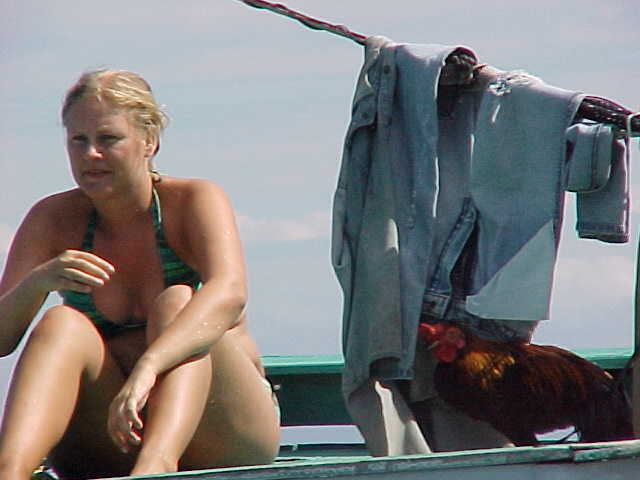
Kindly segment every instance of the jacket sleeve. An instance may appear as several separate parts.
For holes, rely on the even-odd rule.
[[[566,189],[577,193],[577,223],[576,228],[580,237],[600,240],[611,243],[626,243],[629,239],[629,156],[624,141],[615,138],[615,131],[612,127],[600,124],[588,124],[580,123],[570,127],[567,131],[569,153]]]

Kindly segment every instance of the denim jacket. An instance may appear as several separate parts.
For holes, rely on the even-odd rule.
[[[421,313],[442,319],[461,307],[470,315],[482,318],[514,320],[541,320],[547,317],[562,216],[564,192],[569,185],[579,192],[584,236],[612,241],[625,241],[627,212],[626,167],[610,168],[616,152],[612,132],[592,125],[571,126],[583,95],[546,85],[537,78],[517,72],[500,72],[473,88],[462,89],[450,112],[437,112],[438,77],[448,55],[461,49],[475,56],[466,46],[396,44],[382,36],[367,39],[364,64],[358,80],[333,207],[332,262],[344,294],[343,316],[344,392],[346,396],[372,376],[384,379],[412,379],[417,327]],[[595,142],[602,147],[598,156],[587,147]],[[605,191],[614,182],[613,193]],[[590,173],[597,178],[589,184]],[[569,141],[571,156],[566,154]]]

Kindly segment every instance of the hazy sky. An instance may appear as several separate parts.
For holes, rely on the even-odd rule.
[[[235,207],[245,248],[250,283],[250,326],[264,355],[331,354],[340,352],[341,294],[330,265],[329,244],[331,205],[356,77],[361,66],[363,48],[345,38],[310,30],[292,20],[248,7],[237,0],[113,0],[109,2],[71,1],[0,0],[0,186],[3,200],[0,206],[0,267],[12,236],[27,210],[38,198],[73,186],[66,160],[59,109],[64,92],[82,71],[103,67],[124,68],[139,72],[148,79],[171,118],[157,162],[160,171],[175,176],[207,178],[223,185]],[[556,86],[609,98],[632,109],[640,106],[640,11],[636,0],[604,2],[600,0],[482,1],[468,0],[449,2],[354,0],[283,0],[288,6],[367,35],[384,35],[398,42],[460,44],[473,48],[482,61],[501,69],[523,69]],[[632,241],[625,246],[576,239],[572,209],[575,198],[568,194],[565,227],[558,266],[551,320],[540,328],[534,340],[575,348],[631,346],[632,293],[639,207],[634,204]],[[0,401],[16,357],[0,358]],[[637,140],[633,145],[632,169],[640,158]],[[640,191],[636,173],[632,170],[632,193]]]

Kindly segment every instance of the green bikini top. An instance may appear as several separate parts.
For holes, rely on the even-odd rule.
[[[153,189],[152,196],[151,212],[155,233],[156,247],[160,260],[163,272],[165,288],[173,285],[182,284],[190,286],[194,289],[200,288],[201,280],[198,273],[180,259],[170,247],[163,232],[161,210],[159,197],[155,189]],[[147,322],[136,321],[123,324],[119,324],[112,322],[99,312],[94,303],[92,295],[66,290],[60,292],[64,304],[78,310],[89,318],[103,334],[114,334],[121,330],[143,325]],[[81,250],[91,252],[93,247],[94,235],[97,222],[97,213],[95,209],[90,215],[86,232],[82,243]]]

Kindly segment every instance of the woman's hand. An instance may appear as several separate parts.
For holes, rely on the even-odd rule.
[[[134,368],[129,377],[110,405],[109,414],[107,425],[108,431],[113,441],[124,453],[128,453],[131,447],[139,445],[142,440],[141,432],[144,426],[140,414],[147,402],[150,392],[156,382],[157,374],[150,368],[139,363]]]
[[[115,271],[114,267],[107,261],[89,252],[74,250],[67,250],[36,268],[33,273],[38,286],[42,291],[49,292],[59,290],[69,290],[81,293],[90,293],[92,289],[104,285]]]

